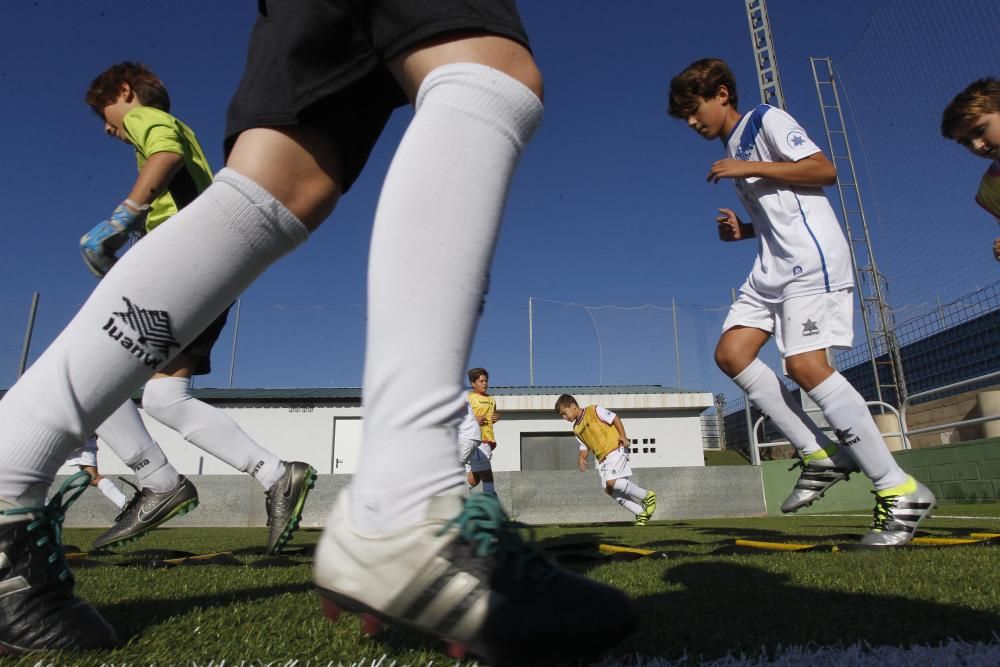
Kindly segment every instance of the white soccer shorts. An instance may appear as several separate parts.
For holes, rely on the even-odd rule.
[[[491,470],[492,448],[487,444],[477,440],[467,440],[459,444],[460,454],[465,451],[469,452],[463,460],[465,464],[465,468],[466,472],[481,472]]]
[[[831,348],[847,349],[853,346],[853,287],[832,292],[791,298],[779,303],[766,302],[752,294],[741,292],[737,300],[731,307],[722,329],[723,333],[734,326],[752,327],[772,333],[779,352],[783,358],[807,352]]]
[[[625,448],[620,447],[605,456],[604,460],[598,463],[598,469],[600,476],[602,488],[606,488],[606,484],[608,481],[631,477],[632,471],[629,458]]]

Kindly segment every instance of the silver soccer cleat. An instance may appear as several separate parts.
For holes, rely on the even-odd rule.
[[[874,518],[871,531],[861,539],[860,544],[868,546],[899,546],[907,544],[913,537],[916,529],[921,521],[930,516],[936,505],[936,498],[929,489],[918,481],[914,480],[916,488],[913,492],[903,495],[882,496],[875,492],[876,504],[873,512]]]
[[[828,489],[839,481],[849,479],[850,475],[860,470],[851,457],[845,453],[838,452],[835,456],[807,461],[798,461],[791,469],[797,467],[801,468],[801,473],[792,491],[782,504],[781,509],[783,513],[794,512],[811,504],[823,496]]]

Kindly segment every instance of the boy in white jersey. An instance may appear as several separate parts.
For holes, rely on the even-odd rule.
[[[465,463],[467,478],[467,484],[470,490],[482,481],[484,493],[496,496],[494,480],[491,463],[493,451],[497,446],[493,425],[501,417],[496,410],[496,399],[488,394],[489,384],[489,374],[485,368],[478,367],[469,370],[467,374],[472,388],[468,395],[468,402],[476,421],[480,428],[479,444],[471,453]]]
[[[738,96],[734,77],[724,61],[710,58],[696,61],[671,81],[669,115],[683,120],[704,139],[722,139],[728,156],[712,164],[706,180],[732,179],[750,215],[750,224],[742,222],[731,209],[719,209],[718,232],[723,242],[758,237],[758,253],[752,270],[726,320],[714,355],[718,365],[784,433],[800,453],[801,476],[781,509],[791,513],[817,500],[830,486],[860,469],[874,482],[876,497],[875,519],[871,531],[861,539],[864,545],[897,547],[910,541],[919,522],[929,516],[936,502],[932,492],[900,468],[887,449],[862,396],[828,362],[826,349],[852,346],[853,285],[848,244],[821,187],[836,183],[836,169],[794,119],[782,110],[762,104],[744,116],[737,109]],[[836,431],[839,443],[832,443],[805,414],[773,371],[758,359],[759,350],[773,336],[791,377],[806,391]]]
[[[628,453],[629,441],[620,417],[600,405],[590,405],[582,409],[572,395],[564,394],[557,399],[555,410],[563,419],[573,424],[573,431],[579,443],[579,470],[585,472],[589,453],[594,452],[603,491],[635,516],[634,526],[646,526],[656,509],[656,494],[640,487],[629,479],[632,475]]]
[[[955,141],[964,146],[976,156],[992,160],[982,179],[975,200],[1000,223],[1000,79],[988,77],[973,82],[954,98],[943,112],[941,132],[944,137]],[[993,241],[993,255],[1000,262],[1000,237]]]

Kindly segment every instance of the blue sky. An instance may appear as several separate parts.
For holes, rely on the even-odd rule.
[[[519,5],[547,83],[545,124],[527,152],[514,185],[493,270],[490,295],[470,363],[490,368],[495,386],[529,383],[528,300],[534,297],[535,384],[676,384],[671,312],[662,308],[627,309],[645,304],[679,307],[681,385],[691,389],[734,392],[712,363],[711,354],[732,288],[740,286],[752,263],[755,244],[723,244],[715,238],[713,215],[719,205],[739,209],[731,183],[707,184],[704,177],[722,146],[704,141],[664,113],[669,79],[694,59],[710,55],[725,58],[737,72],[744,110],[759,102],[743,3],[732,0],[693,3],[635,0],[614,4],[585,0],[523,0]],[[79,259],[77,239],[124,198],[136,174],[129,148],[107,138],[81,98],[92,78],[115,61],[140,60],[155,70],[170,88],[174,114],[195,129],[215,169],[220,168],[224,111],[241,73],[255,2],[89,0],[84,3],[8,0],[0,33],[0,89],[6,159],[0,162],[6,255],[0,265],[0,387],[15,378],[32,292],[42,293],[30,359],[35,359],[81,305],[95,283]],[[396,113],[359,181],[309,243],[266,273],[243,297],[234,386],[358,386],[364,353],[364,283],[371,221],[381,179],[411,112],[403,108]],[[846,57],[877,14],[894,3],[882,0],[829,3],[770,0],[769,8],[788,107],[821,146],[825,145],[808,55]],[[983,168],[935,136],[914,138],[942,155],[936,166],[972,181]],[[231,325],[215,348],[215,373],[197,380],[197,386],[227,386],[232,348]],[[559,303],[620,306],[591,311]]]

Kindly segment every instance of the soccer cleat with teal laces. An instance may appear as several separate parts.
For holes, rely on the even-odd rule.
[[[458,493],[432,497],[423,522],[385,535],[362,533],[354,529],[349,508],[349,491],[340,492],[317,550],[314,578],[326,615],[334,621],[342,612],[361,613],[365,632],[373,631],[381,621],[413,627],[449,642],[453,657],[469,651],[491,662],[520,664],[565,661],[597,655],[630,633],[636,623],[636,614],[628,597],[617,589],[557,568],[519,534],[517,525],[508,519],[495,497],[478,493],[465,500]],[[601,618],[601,632],[579,632],[596,618]]]
[[[117,643],[116,633],[93,606],[74,595],[75,581],[66,561],[61,540],[63,518],[67,509],[88,486],[91,478],[87,472],[79,472],[67,480],[45,506],[26,506],[0,499],[0,655],[18,655],[37,651],[102,649],[113,648]]]

